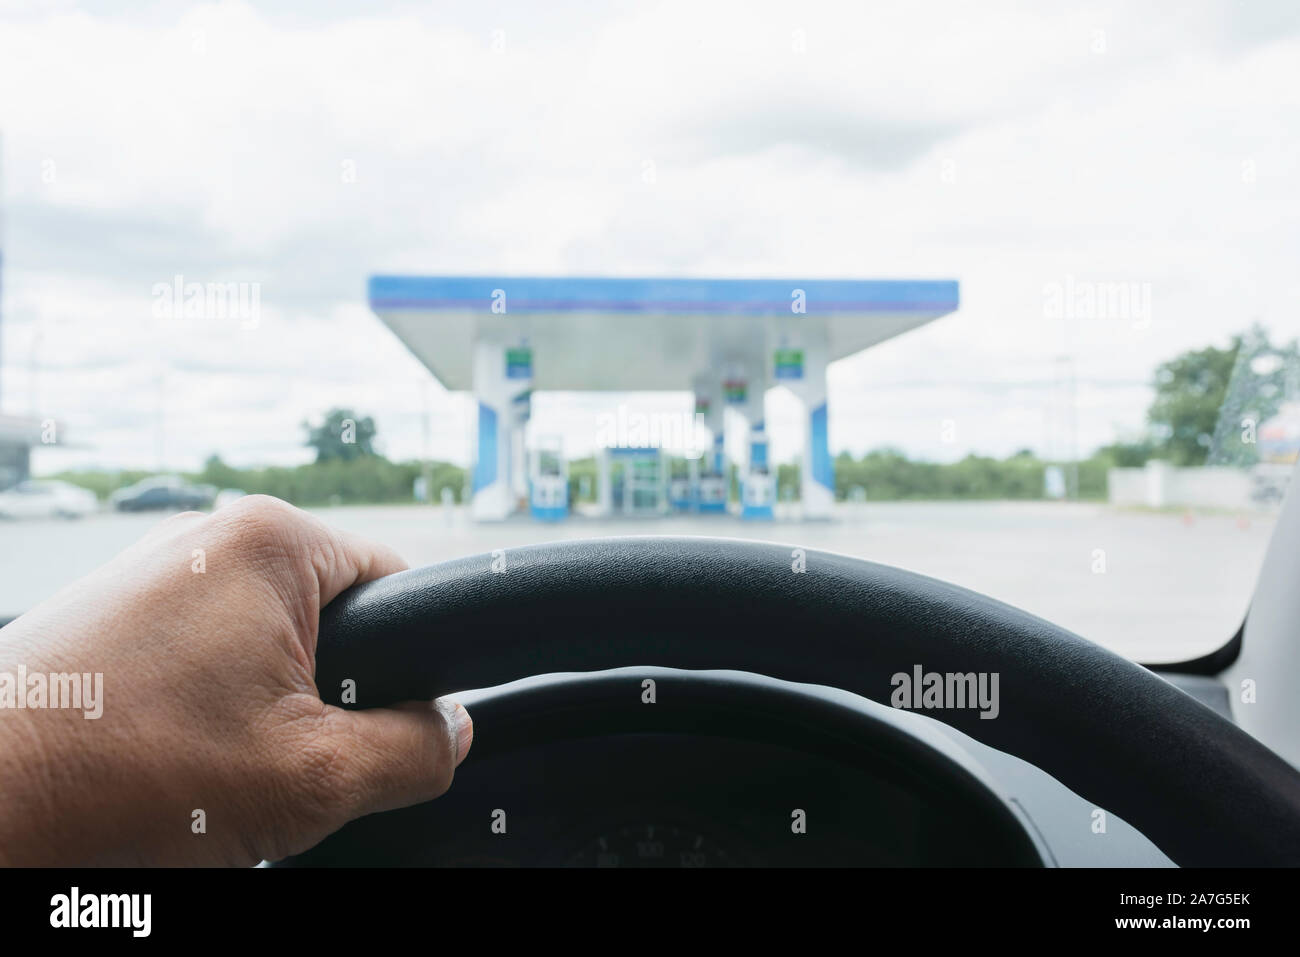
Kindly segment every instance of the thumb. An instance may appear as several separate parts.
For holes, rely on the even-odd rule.
[[[469,752],[473,737],[473,724],[465,707],[450,699],[439,699],[432,702],[407,702],[391,708],[350,711],[327,706],[331,714],[324,733],[330,737],[329,746],[335,756],[330,767],[336,778],[332,785],[338,795],[347,796],[342,805],[349,819],[417,804],[437,797],[449,790],[456,768]]]

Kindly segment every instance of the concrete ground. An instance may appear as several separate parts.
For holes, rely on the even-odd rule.
[[[389,543],[415,565],[530,543],[565,538],[647,534],[704,535],[764,539],[844,553],[906,568],[977,590],[1050,619],[1123,654],[1146,661],[1168,661],[1203,653],[1223,644],[1240,625],[1266,546],[1275,515],[1194,515],[1114,509],[1106,505],[1045,503],[875,503],[839,506],[834,522],[743,523],[731,517],[606,520],[575,518],[563,523],[539,524],[523,518],[495,525],[474,524],[463,509],[416,506],[336,507],[315,510],[326,522]],[[100,564],[142,534],[162,516],[105,513],[80,521],[0,522],[0,617],[14,616]]]

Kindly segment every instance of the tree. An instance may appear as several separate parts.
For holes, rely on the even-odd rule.
[[[1105,460],[1109,467],[1128,468],[1141,468],[1155,455],[1157,450],[1151,439],[1141,438],[1136,440],[1115,442],[1101,447],[1093,454],[1092,459]]]
[[[1233,336],[1228,349],[1210,347],[1186,352],[1158,366],[1155,381],[1156,397],[1147,415],[1156,441],[1155,453],[1177,466],[1194,466],[1206,464],[1248,464],[1254,461],[1254,446],[1239,439],[1248,422],[1257,424],[1275,414],[1288,392],[1288,379],[1300,365],[1300,351],[1295,340],[1283,347],[1272,347],[1264,330],[1257,324],[1245,333]]]
[[[240,488],[241,472],[224,463],[218,454],[214,453],[205,461],[203,469],[199,476],[201,482],[212,485],[218,488]]]
[[[373,445],[376,429],[372,418],[368,416],[359,419],[351,409],[335,408],[328,411],[323,422],[318,427],[304,421],[303,427],[309,433],[305,445],[315,449],[317,463],[332,461],[347,461],[376,455]]]

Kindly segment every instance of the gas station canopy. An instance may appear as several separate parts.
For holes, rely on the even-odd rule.
[[[563,517],[569,508],[564,470],[527,449],[524,433],[535,391],[693,391],[696,421],[712,436],[710,453],[691,460],[692,475],[682,488],[666,493],[660,452],[630,441],[638,458],[624,482],[624,510],[716,512],[730,508],[725,446],[741,447],[739,515],[743,518],[772,519],[776,484],[764,415],[766,389],[784,386],[805,408],[800,458],[800,507],[804,518],[829,518],[835,495],[826,388],[826,366],[957,309],[958,285],[955,281],[375,276],[369,286],[370,307],[448,390],[472,390],[478,409],[472,507],[476,518],[502,520],[528,503],[537,518]],[[611,514],[616,498],[608,450],[599,457],[600,514]],[[733,444],[723,434],[729,429],[740,429]]]
[[[688,391],[694,374],[723,362],[742,360],[762,364],[764,350],[789,328],[808,323],[825,329],[828,361],[844,358],[955,310],[959,306],[957,281],[515,277],[375,276],[369,282],[369,306],[449,390],[472,390],[474,342],[524,336],[537,355],[531,386],[538,391]]]

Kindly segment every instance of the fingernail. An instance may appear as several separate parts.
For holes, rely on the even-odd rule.
[[[467,710],[458,702],[450,702],[452,712],[450,716],[454,730],[457,744],[457,754],[456,761],[457,767],[462,762],[469,752],[474,737],[473,722]]]

